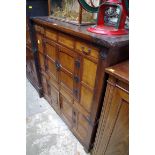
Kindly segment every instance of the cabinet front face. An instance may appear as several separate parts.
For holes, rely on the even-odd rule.
[[[58,57],[57,54],[58,54],[57,52],[57,48],[55,44],[50,42],[45,41],[44,44],[45,49],[44,47],[44,49],[46,57],[45,61],[46,65],[46,71],[54,80],[58,81],[58,72],[56,64],[57,62]]]
[[[49,83],[48,81],[47,86],[48,96],[50,101],[49,101],[53,108],[58,112],[60,111],[59,98],[59,92],[58,91],[53,85],[49,84]]]
[[[81,92],[80,105],[86,110],[88,111],[86,112],[91,112],[92,103],[94,92],[95,83],[96,77],[97,68],[97,64],[89,60],[90,59],[83,58],[82,62],[82,66],[81,81]]]
[[[109,85],[108,83],[105,97],[101,115],[98,129],[93,152],[93,155],[128,155],[129,153],[129,99],[128,101],[129,96],[128,93],[121,89],[113,86],[112,87],[110,83]]]
[[[60,95],[60,102],[62,115],[65,121],[70,128],[72,128],[72,103],[68,102],[68,101],[61,93]]]
[[[59,75],[60,85],[66,89],[66,90],[72,94],[73,94],[74,78],[73,79],[74,75],[74,62],[76,57],[75,53],[74,53],[71,51],[65,48],[61,48],[60,46],[59,51],[59,57],[60,71]]]
[[[119,155],[128,155],[129,153],[129,107],[128,98],[128,94],[117,88],[116,87],[116,92],[115,90],[113,98],[112,100],[110,112],[108,117],[107,120],[105,131],[108,130],[108,126],[110,125],[114,125],[112,124],[115,123],[115,125],[112,132],[107,149],[106,150],[105,155],[114,155],[112,154]],[[111,123],[109,123],[107,122],[111,120],[113,119],[116,121]]]

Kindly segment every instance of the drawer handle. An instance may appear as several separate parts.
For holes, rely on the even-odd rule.
[[[91,53],[91,49],[89,47],[87,51],[83,50],[86,48],[82,46],[81,49],[82,49],[82,53],[86,55],[89,55]]]

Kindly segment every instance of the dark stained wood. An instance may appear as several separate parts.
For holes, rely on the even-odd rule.
[[[129,153],[129,96],[128,89],[129,85],[128,74],[128,68],[129,66],[128,61],[116,65],[108,68],[107,67],[106,71],[109,75],[108,83],[107,85],[106,92],[103,105],[98,128],[94,146],[92,153],[92,155],[128,155]]]
[[[33,21],[37,24],[43,25],[57,30],[61,31],[74,36],[77,37],[79,37],[83,39],[97,44],[102,46],[109,47],[118,47],[128,45],[129,41],[129,37],[128,35],[116,36],[98,35],[100,34],[91,33],[86,30],[91,25],[87,26],[77,26],[72,24],[57,20],[47,17],[32,17]]]
[[[126,83],[130,82],[129,81],[129,61],[125,61],[125,62],[120,63],[114,66],[106,68],[106,73],[108,73],[108,74],[113,76]]]
[[[26,75],[29,80],[31,83],[35,88],[38,92],[40,97],[42,96],[42,89],[41,87],[39,78],[37,72],[37,67],[36,69],[37,61],[36,63],[35,59],[38,59],[37,54],[33,52],[32,45],[31,37],[30,32],[31,32],[30,29],[31,31],[29,19],[27,16],[26,21]],[[44,59],[39,59],[42,60]]]
[[[115,37],[103,36],[90,33],[86,31],[86,26],[79,27],[75,25],[70,24],[51,19],[47,17],[40,17],[38,18],[33,18],[32,21],[34,23],[34,27],[36,27],[36,35],[40,34],[43,46],[38,48],[38,53],[42,53],[44,61],[39,58],[40,66],[40,75],[42,79],[42,83],[44,92],[44,96],[50,104],[67,124],[72,132],[79,140],[84,146],[86,151],[90,151],[93,145],[95,137],[104,96],[105,91],[106,87],[106,81],[107,77],[105,73],[105,68],[115,64],[121,61],[128,59],[128,36],[119,36]],[[51,104],[51,100],[53,97],[53,102],[58,101],[57,104]],[[59,111],[57,107],[54,105],[58,105]]]

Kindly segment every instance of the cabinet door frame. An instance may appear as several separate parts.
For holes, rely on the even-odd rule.
[[[45,72],[51,76],[56,82],[59,82],[59,75],[57,74],[59,74],[57,69],[56,68],[56,63],[58,59],[58,45],[54,42],[46,38],[43,38],[43,47],[45,55]],[[54,58],[50,57],[47,52],[46,45],[47,44],[55,48],[55,61]],[[56,75],[52,74],[52,71],[51,73],[48,65],[49,62],[54,66],[55,72]]]
[[[61,73],[62,72],[72,79],[73,81],[72,80],[73,85],[73,89],[71,90],[66,84],[61,81],[61,78],[59,78],[59,82],[61,86],[62,85],[72,96],[74,94],[75,84],[74,77],[75,75],[79,76],[77,73],[75,66],[75,61],[77,58],[77,53],[71,51],[71,50],[60,45],[59,44],[58,51],[58,60],[60,64],[60,67],[59,76],[62,76],[60,75]],[[66,54],[64,55],[68,55],[68,56],[73,58],[73,63],[72,65],[73,69],[72,71],[64,66],[63,65],[61,62],[61,58],[59,57],[61,57],[61,53]]]

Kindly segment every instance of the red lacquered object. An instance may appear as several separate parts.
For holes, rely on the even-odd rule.
[[[88,28],[87,30],[94,33],[108,35],[123,35],[128,34],[128,30],[126,28],[125,30],[125,25],[126,19],[128,15],[128,10],[126,4],[127,0],[102,0],[100,1],[100,5],[98,8],[98,13],[97,24],[94,26]],[[87,11],[89,11],[88,8]]]

